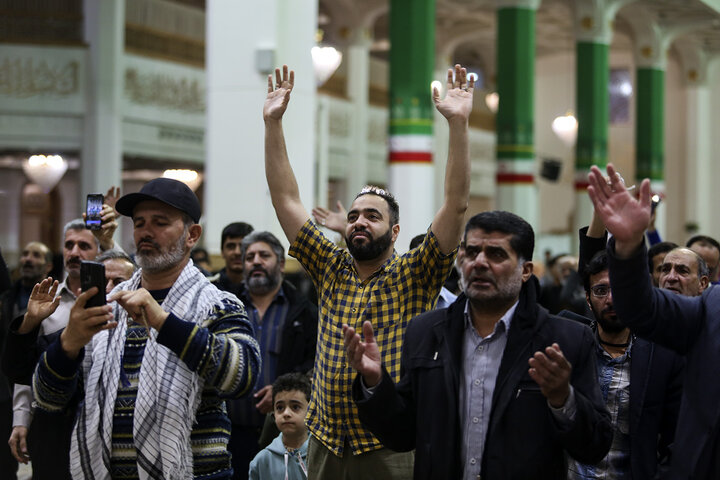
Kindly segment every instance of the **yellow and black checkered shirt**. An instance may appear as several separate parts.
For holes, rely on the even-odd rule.
[[[361,425],[356,407],[351,396],[351,385],[356,373],[348,364],[343,345],[342,324],[346,323],[359,331],[363,322],[369,320],[372,324],[384,365],[395,382],[399,381],[402,344],[406,327],[412,318],[432,308],[442,286],[452,267],[456,251],[444,256],[440,251],[437,239],[430,230],[421,246],[401,256],[395,253],[371,276],[363,282],[359,278],[351,255],[328,240],[309,219],[303,226],[289,251],[306,269],[317,287],[319,299],[319,320],[317,350],[313,378],[313,389],[306,422],[312,435],[338,456],[342,456],[346,437],[354,455],[382,448],[381,443]]]

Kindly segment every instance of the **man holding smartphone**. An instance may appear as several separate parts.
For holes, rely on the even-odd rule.
[[[69,451],[69,428],[75,413],[51,418],[40,413],[39,417],[33,418],[30,382],[33,369],[38,357],[54,334],[64,328],[68,321],[70,311],[81,288],[80,267],[82,260],[93,260],[99,252],[100,241],[86,228],[82,219],[75,219],[64,226],[63,260],[67,276],[62,283],[47,277],[36,285],[30,296],[26,313],[11,323],[8,335],[8,347],[4,353],[3,366],[9,378],[16,383],[13,398],[13,429],[9,442],[13,454],[20,463],[27,463],[32,459],[35,478],[70,478],[67,455]],[[25,355],[20,353],[13,346],[25,351]],[[28,430],[37,431],[38,435],[34,435]],[[41,429],[37,428],[40,423],[44,425]]]
[[[30,295],[26,313],[11,323],[2,362],[4,372],[15,385],[13,396],[13,429],[8,442],[15,458],[22,464],[32,460],[34,479],[61,479],[70,478],[68,458],[71,431],[75,413],[73,408],[52,415],[39,411],[33,412],[30,382],[38,359],[41,354],[67,324],[70,311],[81,289],[80,267],[82,261],[94,260],[100,251],[111,250],[115,245],[113,237],[118,225],[113,205],[120,191],[115,186],[108,190],[100,215],[100,228],[91,231],[87,229],[84,219],[75,219],[65,224],[63,236],[63,259],[66,276],[62,282],[48,278],[37,284]]]
[[[76,397],[82,399],[73,432],[70,459],[73,478],[199,478],[230,479],[232,472],[227,445],[230,427],[223,400],[247,394],[254,384],[260,367],[259,348],[242,304],[234,295],[217,290],[190,260],[190,253],[201,235],[202,227],[198,224],[201,210],[197,197],[184,183],[171,179],[159,178],[149,182],[137,193],[126,195],[117,201],[117,212],[133,218],[136,260],[140,268],[130,279],[119,286],[109,298],[113,305],[85,308],[87,300],[97,292],[96,286],[79,295],[71,310],[67,327],[43,355],[33,379],[33,391],[39,410],[51,412],[64,410]]]

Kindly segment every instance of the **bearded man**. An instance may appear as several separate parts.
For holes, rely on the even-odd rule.
[[[232,472],[227,445],[230,427],[223,399],[237,397],[251,390],[260,367],[259,349],[243,307],[234,295],[217,290],[194,265],[189,257],[203,230],[199,223],[201,209],[197,197],[184,183],[160,177],[149,182],[137,193],[126,195],[117,201],[116,210],[133,219],[137,264],[142,268],[112,291],[109,305],[85,308],[86,301],[98,291],[96,286],[79,295],[71,310],[67,327],[43,355],[33,380],[33,391],[38,408],[48,411],[61,410],[75,394],[82,399],[73,431],[70,464],[73,478],[115,478],[230,479]]]
[[[433,100],[439,112],[447,119],[449,128],[449,150],[445,176],[443,203],[433,219],[423,243],[417,248],[401,256],[394,251],[394,244],[399,232],[399,207],[393,196],[378,187],[365,187],[354,200],[347,215],[345,237],[349,253],[338,247],[325,237],[312,221],[301,200],[297,183],[286,149],[282,121],[294,84],[294,73],[285,66],[275,71],[275,85],[270,76],[263,113],[265,124],[265,171],[271,197],[278,219],[291,246],[289,251],[307,270],[318,291],[320,313],[319,318],[317,356],[313,373],[313,389],[306,419],[311,435],[308,448],[308,477],[318,480],[395,478],[406,479],[411,476],[414,462],[412,454],[395,452],[385,448],[361,423],[351,397],[353,371],[344,359],[341,325],[345,323],[358,328],[367,320],[375,327],[380,351],[393,379],[399,379],[402,342],[405,330],[411,318],[433,307],[440,290],[452,267],[461,234],[464,214],[468,205],[470,173],[468,121],[472,106],[474,80],[459,64],[448,73],[446,98],[441,99],[437,88],[433,92]]]
[[[244,279],[238,294],[247,310],[248,316],[253,325],[262,356],[262,369],[254,391],[254,395],[228,402],[228,413],[232,423],[232,430],[229,447],[232,456],[234,479],[247,479],[250,462],[259,451],[259,441],[266,414],[272,411],[272,384],[279,375],[292,372],[306,373],[312,368],[315,355],[317,331],[317,308],[289,282],[284,281],[285,251],[281,243],[271,232],[252,232],[243,239],[241,245]]]

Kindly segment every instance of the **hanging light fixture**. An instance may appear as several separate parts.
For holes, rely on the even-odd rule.
[[[30,180],[41,187],[45,193],[50,192],[57,184],[67,170],[68,164],[66,160],[60,155],[33,155],[23,161],[23,171]]]
[[[201,174],[194,170],[186,169],[168,169],[163,172],[163,178],[169,178],[180,181],[186,184],[191,190],[196,191],[202,181],[202,174]]]
[[[322,47],[318,46],[314,46],[311,50],[312,61],[315,74],[316,85],[319,87],[322,85],[332,76],[339,66],[342,60],[342,53],[333,47],[328,46]]]
[[[554,119],[552,123],[552,130],[565,145],[570,148],[574,147],[577,139],[578,123],[572,112],[568,112],[563,116],[559,116]]]
[[[498,110],[499,106],[499,94],[496,92],[488,92],[485,97],[485,101],[486,105],[490,111],[494,114],[496,114]]]

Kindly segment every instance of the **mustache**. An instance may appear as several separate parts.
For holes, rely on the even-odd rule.
[[[154,248],[159,249],[161,248],[159,244],[151,239],[146,237],[142,238],[137,242],[136,247],[137,249],[142,244],[146,243],[152,245]]]
[[[489,276],[485,275],[470,275],[468,278],[468,282],[471,283],[474,281],[479,280],[479,281],[488,282],[494,285],[495,285],[495,279]]]
[[[249,275],[251,275],[256,272],[261,272],[267,276],[269,276],[269,272],[265,269],[261,267],[255,267],[249,271]]]
[[[81,263],[81,261],[79,257],[72,257],[67,260],[66,265],[70,266],[71,265],[80,265]]]
[[[362,234],[372,240],[373,238],[366,228],[362,227],[360,227],[356,229],[350,234],[350,239],[352,240],[353,239],[360,234]]]

